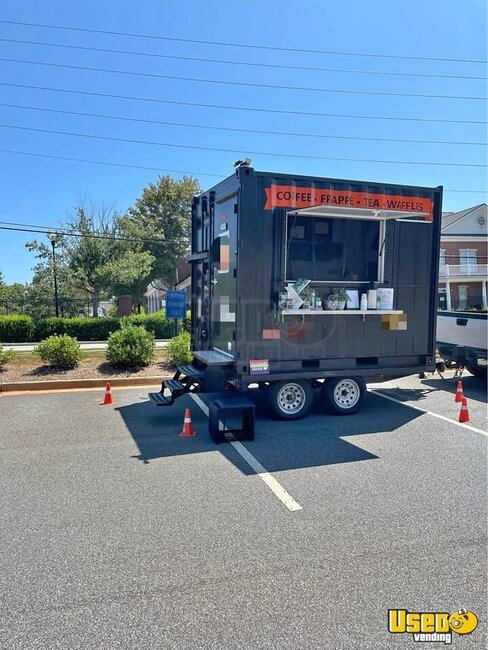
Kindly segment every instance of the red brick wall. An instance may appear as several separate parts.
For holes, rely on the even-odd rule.
[[[440,248],[446,251],[445,252],[446,264],[460,264],[459,255],[459,249],[472,249],[477,251],[477,263],[484,264],[488,263],[487,256],[488,258],[488,244],[486,241],[472,242],[451,242],[441,239],[441,243]]]
[[[458,283],[450,283],[451,303],[451,308],[455,309],[459,307],[459,286],[467,286],[467,306],[481,308],[482,306],[482,287],[481,282],[467,282],[465,283],[462,282]],[[439,282],[439,288],[446,288],[445,282]]]

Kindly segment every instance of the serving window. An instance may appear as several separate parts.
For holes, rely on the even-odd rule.
[[[380,242],[384,239],[384,223],[377,220],[338,218],[327,218],[320,216],[304,216],[294,213],[290,213],[285,216],[286,222],[285,262],[286,268],[286,281],[293,281],[303,277],[312,281],[331,282],[372,282],[379,279],[380,257],[382,247]]]

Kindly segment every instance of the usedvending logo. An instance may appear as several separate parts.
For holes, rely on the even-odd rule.
[[[388,631],[393,634],[411,634],[414,642],[442,642],[447,645],[452,643],[452,633],[459,635],[469,635],[478,627],[478,619],[475,613],[469,610],[462,608],[453,613],[443,612],[410,612],[405,609],[394,609],[388,610]]]

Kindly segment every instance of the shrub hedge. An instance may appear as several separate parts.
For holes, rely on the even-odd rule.
[[[11,315],[9,316],[0,316],[0,340],[6,343],[25,342],[29,342],[35,340],[34,327],[34,321],[31,316],[23,315]]]
[[[129,324],[137,326],[143,326],[148,331],[152,333],[157,339],[162,338],[171,338],[174,334],[174,324],[173,319],[167,319],[163,314],[159,315],[144,315],[132,315],[125,319]]]
[[[111,333],[120,328],[120,323],[119,319],[113,318],[98,318],[82,317],[66,318],[50,317],[36,321],[35,328],[35,333],[38,340],[43,340],[49,336],[65,334],[76,338],[81,341],[100,340],[106,340]]]
[[[49,336],[65,334],[76,338],[80,341],[92,341],[107,340],[111,333],[120,329],[123,321],[136,326],[142,326],[157,338],[172,338],[174,334],[174,323],[172,319],[167,319],[162,311],[158,314],[146,315],[131,315],[125,319],[105,317],[92,318],[88,317],[61,318],[53,317],[37,319],[24,315],[18,315],[0,316],[0,341],[7,343],[18,343],[44,340]],[[190,325],[188,317],[183,322],[179,321],[179,331],[188,330]]]

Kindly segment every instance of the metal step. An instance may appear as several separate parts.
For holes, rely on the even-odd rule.
[[[187,390],[185,386],[178,380],[174,379],[167,379],[169,380],[164,380],[164,384],[169,390],[174,391],[183,391]]]
[[[169,397],[167,397],[161,393],[149,393],[148,396],[157,406],[171,406],[173,403],[173,399]]]
[[[187,365],[183,366],[179,366],[178,369],[179,373],[180,373],[193,378],[198,379],[203,377],[203,372],[190,365]]]

